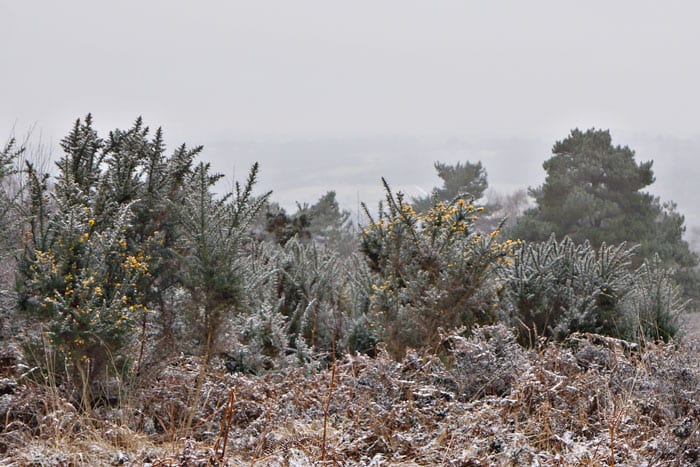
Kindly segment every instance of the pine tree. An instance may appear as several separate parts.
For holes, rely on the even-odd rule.
[[[529,190],[537,205],[526,211],[510,232],[510,237],[543,242],[553,233],[559,238],[568,236],[578,244],[588,240],[595,249],[604,243],[617,244],[625,241],[631,244],[642,244],[634,264],[639,265],[643,259],[658,254],[666,266],[679,268],[686,273],[699,262],[682,237],[684,230],[684,218],[675,209],[673,204],[661,204],[658,198],[643,190],[654,182],[652,161],[636,163],[634,151],[628,147],[614,146],[609,131],[591,129],[584,132],[575,128],[567,138],[555,144],[552,151],[554,155],[543,164],[547,176],[543,185]],[[691,277],[685,288],[689,291],[697,288]]]
[[[434,166],[439,176],[443,181],[443,186],[438,188],[433,189],[431,194],[427,196],[419,198],[413,198],[412,203],[415,209],[422,212],[431,209],[436,201],[449,202],[459,197],[477,200],[481,199],[488,187],[487,172],[480,161],[474,163],[467,161],[464,163],[459,162],[455,165],[438,162],[435,162]]]
[[[347,210],[341,209],[337,200],[335,191],[328,191],[314,204],[308,207],[307,211],[310,218],[310,231],[312,239],[321,244],[333,248],[343,250],[344,253],[349,253],[356,246],[355,237],[352,232],[351,217],[351,213]]]

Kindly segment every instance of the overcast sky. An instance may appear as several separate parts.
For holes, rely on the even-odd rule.
[[[128,126],[140,114],[152,126],[162,126],[172,145],[182,142],[205,145],[219,170],[241,173],[252,160],[260,159],[265,188],[277,189],[276,197],[287,204],[293,197],[319,197],[326,189],[338,187],[342,199],[378,196],[378,178],[383,175],[418,193],[436,182],[431,166],[434,160],[484,159],[492,184],[504,190],[540,183],[544,177],[541,166],[555,140],[565,138],[571,128],[611,128],[615,142],[636,148],[639,160],[655,159],[658,194],[678,200],[689,218],[700,223],[686,188],[694,187],[696,178],[678,186],[677,180],[662,180],[661,174],[698,174],[700,87],[700,2],[684,1],[396,1],[247,1],[30,1],[0,0],[0,133],[23,132],[34,124],[43,141],[54,147],[76,118],[92,111],[100,130]]]

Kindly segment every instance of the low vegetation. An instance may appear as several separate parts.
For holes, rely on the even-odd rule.
[[[479,201],[488,186],[482,164],[435,165],[446,184],[430,197],[409,201],[383,181],[387,197],[376,211],[365,207],[365,224],[353,227],[330,191],[315,204],[290,215],[269,200],[270,193],[255,194],[258,165],[228,193],[217,193],[220,176],[196,159],[203,149],[181,146],[167,155],[161,129],[152,132],[139,118],[131,128],[99,136],[88,114],[63,140],[55,178],[40,171],[11,139],[0,155],[0,211],[6,219],[0,238],[5,279],[3,283],[0,400],[0,452],[8,465],[256,465],[693,465],[700,461],[698,335],[683,332],[697,287],[697,258],[681,238],[683,218],[639,191],[651,178],[651,164],[636,165],[629,149],[611,148],[607,132],[576,132],[555,147],[556,156],[545,165],[556,175],[533,193],[539,205],[508,225],[497,215],[508,208]],[[584,185],[571,199],[603,197],[609,217],[594,220],[615,233],[610,240],[580,238],[566,230],[582,228],[568,216],[547,217],[547,201],[561,174],[590,173],[590,165],[559,171],[577,150],[602,159],[599,185]],[[651,226],[658,234],[653,240],[623,234],[628,243],[618,243],[617,210],[643,206],[654,214],[637,218],[635,226]],[[622,168],[644,172],[640,185],[622,186],[604,171]],[[528,225],[551,231],[547,239],[513,237]],[[547,228],[558,217],[569,224]]]
[[[257,376],[229,372],[221,362],[210,366],[188,434],[182,428],[193,400],[202,358],[180,357],[163,362],[152,381],[123,399],[95,407],[89,414],[76,409],[57,387],[38,382],[6,354],[0,408],[5,424],[0,443],[6,465],[394,465],[696,465],[700,458],[700,412],[696,403],[700,395],[699,347],[649,344],[643,352],[620,340],[592,334],[572,334],[562,345],[546,342],[529,351],[518,344],[515,335],[503,326],[477,328],[470,339],[455,335],[444,336],[438,354],[409,352],[400,363],[381,350],[377,356],[347,355],[325,369],[295,366]],[[696,329],[700,330],[700,319],[694,315]]]

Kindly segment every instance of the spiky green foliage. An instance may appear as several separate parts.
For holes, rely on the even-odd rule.
[[[372,286],[375,282],[377,276],[371,270],[365,256],[356,253],[347,259],[346,263],[349,271],[350,299],[353,308],[346,317],[347,323],[345,327],[346,331],[344,337],[345,347],[348,352],[358,352],[369,355],[375,355],[380,338],[379,329],[375,326],[376,316],[372,312],[372,299],[373,291]]]
[[[514,242],[499,243],[497,230],[485,235],[474,232],[473,225],[480,209],[460,197],[448,203],[438,202],[427,212],[418,214],[400,193],[394,195],[385,180],[386,205],[380,205],[378,220],[374,220],[365,207],[369,222],[363,233],[362,248],[370,267],[376,274],[371,301],[382,338],[395,356],[401,356],[407,346],[415,348],[436,344],[439,336],[439,328],[449,329],[494,321],[495,317],[493,306],[493,285],[490,280],[499,264],[506,261]]]
[[[115,130],[110,133],[107,145],[109,153],[107,170],[105,175],[107,198],[130,203],[134,221],[128,228],[127,237],[130,250],[144,248],[150,255],[149,267],[152,273],[139,285],[147,303],[155,312],[144,316],[140,324],[142,336],[139,363],[145,356],[145,333],[147,328],[157,326],[158,332],[157,347],[149,358],[157,360],[174,349],[176,339],[174,330],[179,304],[167,298],[174,296],[170,290],[179,286],[177,257],[174,251],[182,235],[179,222],[177,207],[182,205],[188,193],[186,184],[193,171],[193,162],[202,150],[201,146],[190,148],[182,144],[170,156],[166,156],[162,130],[158,128],[150,139],[149,128],[143,126],[141,119],[137,119],[133,127],[127,131]]]
[[[522,243],[511,266],[505,273],[501,297],[502,307],[506,310],[510,324],[517,326],[522,344],[533,345],[538,337],[562,339],[574,332],[589,332],[635,340],[645,337],[668,339],[676,334],[675,319],[684,307],[669,272],[663,268],[660,260],[646,261],[636,272],[630,268],[637,247],[628,248],[624,243],[616,246],[601,245],[596,251],[588,242],[577,244],[567,236],[560,243],[552,236],[548,241],[539,243]]]
[[[273,242],[262,242],[253,246],[247,260],[246,312],[239,317],[235,333],[241,345],[229,352],[233,365],[238,368],[253,371],[294,360],[307,363],[320,355],[328,355],[334,352],[361,350],[348,337],[362,313],[363,295],[358,289],[362,286],[354,274],[355,257],[345,258],[335,251],[313,243],[304,242],[293,238],[283,246]],[[365,292],[370,288],[365,284]]]
[[[31,261],[23,291],[28,309],[37,312],[46,323],[51,341],[69,360],[80,379],[81,386],[95,379],[103,377],[105,372],[115,365],[118,355],[129,340],[140,317],[148,311],[138,285],[142,278],[148,275],[148,257],[141,252],[136,256],[128,254],[122,228],[128,221],[128,210],[124,209],[110,228],[95,230],[93,212],[78,207],[68,210],[60,209],[61,218],[53,217],[49,229],[58,234],[52,239],[50,247],[44,251],[35,249],[27,259]]]
[[[11,138],[0,151],[0,218],[4,220],[0,225],[0,260],[6,255],[15,247],[16,237],[19,230],[18,216],[16,214],[16,200],[19,193],[15,192],[13,193],[8,184],[11,177],[16,174],[16,163],[26,149],[22,146],[18,146],[15,139]]]
[[[174,250],[182,235],[174,207],[182,204],[186,196],[185,186],[193,173],[192,162],[202,148],[188,149],[183,145],[169,157],[165,155],[162,132],[159,128],[152,137],[140,117],[129,130],[113,130],[106,139],[101,138],[93,127],[92,117],[88,115],[84,120],[77,120],[69,135],[61,141],[63,156],[57,161],[58,173],[53,190],[49,187],[49,176],[37,172],[31,164],[27,164],[26,174],[27,200],[24,251],[19,262],[18,292],[21,308],[40,318],[49,331],[52,343],[61,348],[84,385],[103,377],[109,363],[128,350],[140,329],[140,341],[136,369],[140,369],[146,349],[146,329],[160,322],[160,343],[170,337],[174,303],[168,299],[170,289],[179,286]]]
[[[17,167],[26,147],[18,144],[14,138],[10,138],[4,147],[0,146],[0,287],[0,341],[11,335],[15,335],[21,327],[14,318],[14,308],[15,298],[12,290],[14,282],[15,263],[14,259],[21,245],[21,227],[22,223],[21,204],[22,191],[19,177],[17,177]]]
[[[244,273],[240,247],[250,223],[264,204],[269,194],[257,198],[253,198],[253,188],[257,178],[258,164],[253,165],[244,187],[236,183],[235,192],[217,198],[211,190],[222,175],[211,174],[209,164],[200,163],[193,172],[187,185],[187,193],[179,209],[179,220],[183,235],[179,245],[181,282],[191,297],[190,310],[192,321],[199,330],[199,338],[204,347],[205,361],[210,358],[227,318],[236,312],[241,302]]]
[[[628,318],[629,338],[641,341],[648,339],[654,341],[662,340],[667,342],[678,335],[680,328],[680,317],[685,311],[688,302],[683,298],[682,288],[676,283],[674,271],[665,268],[662,261],[657,255],[647,260],[634,272],[633,277],[632,291],[625,301],[625,307]]]
[[[629,270],[635,248],[628,248],[623,244],[614,247],[603,244],[597,253],[588,242],[577,244],[567,236],[560,243],[553,236],[545,243],[523,243],[518,250],[503,286],[502,296],[504,307],[508,311],[511,324],[519,327],[522,343],[532,344],[538,336],[560,338],[576,331],[593,332],[619,336],[624,334],[621,304],[625,295],[629,293],[632,279]]]
[[[89,115],[84,122],[78,121],[69,135],[61,142],[65,154],[57,163],[59,171],[54,192],[47,189],[47,176],[38,174],[31,164],[26,165],[30,203],[24,251],[19,263],[18,289],[21,309],[39,317],[45,324],[50,340],[68,360],[68,376],[85,391],[92,381],[103,377],[106,371],[115,364],[122,349],[129,341],[137,321],[147,310],[140,284],[149,273],[147,252],[139,246],[130,250],[126,236],[132,215],[131,204],[115,202],[103,196],[107,185],[100,164],[110,153],[103,151],[104,143],[92,128],[92,121]]]
[[[16,161],[21,155],[25,151],[25,147],[20,145],[18,146],[15,138],[10,138],[6,143],[2,150],[0,150],[0,179],[16,173],[15,164]]]
[[[285,300],[280,297],[279,277],[281,273],[279,265],[282,248],[275,242],[259,241],[246,244],[245,267],[243,271],[245,275],[245,291],[241,308],[246,311],[234,316],[234,327],[231,341],[225,351],[227,358],[227,365],[232,371],[254,373],[264,369],[270,369],[284,364],[285,356],[289,350],[289,341],[286,328],[287,318],[280,312]]]

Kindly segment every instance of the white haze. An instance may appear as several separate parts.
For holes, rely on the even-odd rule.
[[[699,3],[691,1],[411,1],[407,0],[229,1],[20,1],[0,0],[0,135],[21,134],[33,125],[44,141],[55,149],[75,118],[93,112],[99,130],[128,126],[140,114],[150,125],[163,126],[171,146],[183,142],[205,145],[204,157],[223,173],[241,176],[253,160],[261,161],[261,189],[275,189],[275,199],[286,206],[313,201],[329,189],[336,189],[343,204],[354,211],[358,197],[374,205],[381,195],[380,176],[386,176],[394,186],[417,195],[437,184],[432,161],[483,160],[492,186],[504,192],[541,183],[545,175],[541,167],[553,143],[574,128],[610,128],[615,142],[635,148],[638,160],[654,159],[657,179],[651,190],[665,200],[675,200],[691,226],[700,224],[697,207],[700,143],[696,112],[700,105]]]

